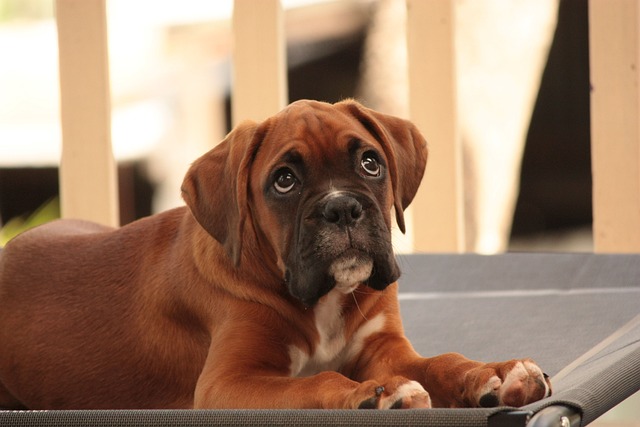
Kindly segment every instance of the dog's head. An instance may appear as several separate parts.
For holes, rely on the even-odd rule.
[[[260,242],[260,246],[271,253],[291,294],[309,307],[334,287],[348,294],[362,283],[380,291],[397,280],[400,274],[391,245],[391,209],[394,208],[398,226],[404,232],[403,212],[414,197],[424,172],[427,156],[425,140],[410,122],[375,112],[353,101],[345,101],[333,105],[314,101],[298,101],[262,123],[244,122],[231,132],[223,142],[195,162],[187,174],[182,188],[183,196],[196,220],[223,246],[237,266],[241,263],[244,239],[250,236]]]

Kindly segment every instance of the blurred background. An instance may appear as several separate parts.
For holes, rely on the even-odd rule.
[[[582,0],[458,0],[456,29],[459,109],[463,139],[468,251],[490,253],[507,250],[591,250],[591,194],[589,132],[589,82],[587,2]],[[108,5],[109,40],[114,152],[119,166],[121,223],[181,204],[178,187],[189,163],[221,140],[230,128],[231,29],[232,0],[196,1],[109,0]],[[60,155],[58,59],[53,0],[0,0],[0,223],[13,226],[40,209],[42,216],[56,215],[57,171]],[[400,0],[283,0],[287,52],[289,101],[306,98],[334,102],[351,96],[379,111],[407,117],[406,53],[404,43],[404,2]]]

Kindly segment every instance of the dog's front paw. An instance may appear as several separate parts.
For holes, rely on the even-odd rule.
[[[383,385],[375,386],[373,390],[373,396],[362,401],[359,405],[359,409],[399,409],[422,408],[431,408],[431,401],[429,395],[422,386],[422,385],[415,381],[411,381],[402,377],[394,377]],[[372,387],[368,384],[367,387]]]
[[[510,361],[484,364],[467,372],[464,381],[464,398],[471,406],[492,407],[504,405],[518,407],[541,399],[551,395],[551,384],[547,375],[530,359]]]

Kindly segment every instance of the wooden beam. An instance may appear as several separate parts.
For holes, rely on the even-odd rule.
[[[592,86],[591,99],[592,174],[593,178],[593,215],[594,251],[599,252],[640,252],[640,35],[640,3],[635,0],[590,0],[589,7],[590,69]]]
[[[410,117],[426,137],[429,148],[429,159],[424,179],[412,206],[414,238],[414,250],[422,252],[463,252],[465,247],[462,174],[461,167],[461,145],[456,117],[456,81],[454,29],[454,2],[450,0],[407,0],[407,40],[409,75],[409,93]]]
[[[278,0],[235,0],[233,16],[233,72],[232,95],[232,120],[234,125],[243,120],[249,119],[257,121],[263,120],[281,110],[287,102],[286,51],[282,8]]]
[[[60,103],[63,147],[60,171],[60,187],[62,216],[95,221],[107,225],[118,226],[119,220],[117,185],[117,167],[113,156],[111,144],[111,112],[105,0],[56,0],[56,15],[59,49],[60,87]]]

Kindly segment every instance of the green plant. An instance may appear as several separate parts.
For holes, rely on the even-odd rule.
[[[30,215],[17,217],[10,219],[0,230],[0,247],[5,246],[8,241],[19,234],[31,228],[59,218],[60,216],[60,209],[58,197],[54,197],[46,202]]]
[[[54,0],[0,0],[0,22],[21,21],[26,21],[47,19],[51,19],[53,16]]]

